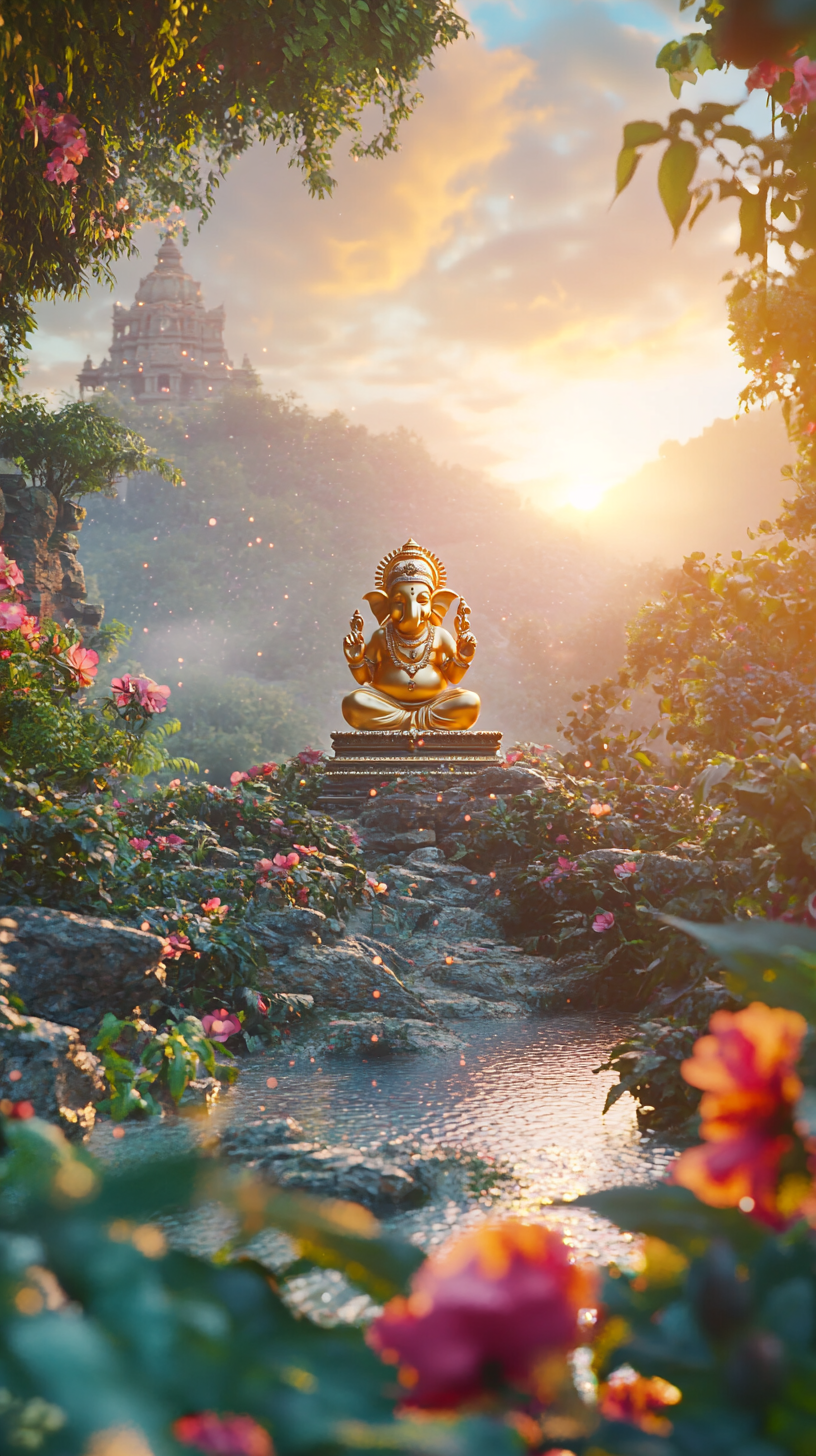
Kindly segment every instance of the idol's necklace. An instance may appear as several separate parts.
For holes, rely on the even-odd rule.
[[[433,627],[429,626],[425,638],[415,646],[409,649],[404,646],[404,639],[402,644],[402,650],[410,653],[412,659],[416,658],[422,645],[424,649],[420,661],[413,661],[409,664],[400,658],[397,636],[393,623],[389,621],[386,625],[386,643],[394,666],[399,670],[405,671],[411,680],[409,684],[409,690],[413,691],[415,687],[413,679],[429,662],[434,643],[434,632]]]

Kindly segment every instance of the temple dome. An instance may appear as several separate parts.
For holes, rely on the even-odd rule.
[[[166,237],[158,251],[156,267],[141,282],[136,294],[136,304],[154,304],[158,303],[185,304],[201,302],[201,285],[185,272],[182,262],[182,256],[172,237]]]

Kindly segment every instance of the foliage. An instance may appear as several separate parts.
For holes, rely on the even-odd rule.
[[[339,1268],[353,1283],[381,1300],[403,1289],[422,1257],[415,1249],[381,1233],[374,1219],[359,1208],[325,1204],[229,1176],[210,1160],[179,1159],[107,1172],[70,1146],[57,1130],[33,1120],[3,1122],[4,1147],[0,1167],[0,1245],[4,1255],[0,1300],[0,1379],[4,1444],[15,1444],[25,1427],[33,1433],[28,1449],[78,1456],[114,1425],[144,1442],[156,1456],[178,1456],[173,1424],[199,1410],[241,1413],[247,1432],[271,1430],[279,1454],[371,1449],[420,1449],[432,1456],[509,1456],[519,1448],[515,1436],[498,1421],[477,1419],[442,1426],[394,1420],[395,1392],[387,1372],[355,1328],[327,1329],[291,1312],[286,1301],[287,1278],[314,1267]],[[159,1218],[191,1209],[203,1197],[221,1199],[238,1221],[231,1250],[213,1262],[169,1249]],[[296,1254],[275,1276],[253,1260],[245,1246],[260,1228],[272,1226],[294,1237]]]
[[[132,251],[134,232],[143,221],[187,209],[208,216],[218,182],[234,158],[259,139],[286,148],[305,172],[311,191],[322,195],[333,186],[328,169],[333,145],[344,131],[354,133],[353,155],[379,157],[395,146],[397,129],[418,101],[411,84],[436,51],[466,32],[465,20],[440,0],[387,0],[376,6],[332,0],[304,9],[291,0],[270,7],[264,0],[199,0],[109,5],[106,0],[47,0],[35,7],[13,0],[4,12],[4,42],[0,52],[3,106],[0,190],[4,215],[15,218],[14,234],[0,244],[0,263],[5,283],[0,328],[5,344],[0,375],[7,386],[21,370],[21,351],[32,329],[34,300],[80,294],[91,275],[111,282],[114,260]],[[368,141],[362,139],[362,116],[370,106],[380,109],[383,124]]]
[[[678,1076],[679,1062],[690,1054],[697,1035],[697,1029],[673,1017],[641,1019],[635,1032],[619,1041],[610,1051],[606,1061],[595,1072],[616,1072],[620,1080],[609,1088],[604,1108],[604,1114],[626,1092],[635,1099],[638,1124],[644,1131],[669,1130],[675,1134],[694,1124],[699,1094]]]
[[[228,1082],[234,1080],[237,1071],[233,1066],[215,1061],[216,1045],[206,1035],[200,1019],[188,1014],[176,1020],[170,1020],[160,1032],[144,1021],[122,1020],[106,1012],[90,1048],[99,1055],[111,1093],[97,1108],[119,1122],[134,1112],[160,1113],[161,1105],[154,1093],[165,1090],[175,1104],[179,1104],[189,1084],[196,1079],[200,1063],[208,1075]],[[222,1046],[219,1052],[232,1059],[232,1052]],[[135,1059],[127,1052],[135,1052]]]
[[[0,455],[13,461],[34,484],[49,490],[59,502],[82,495],[98,493],[114,497],[116,480],[141,472],[153,472],[176,486],[181,482],[181,474],[170,462],[157,456],[141,437],[94,403],[73,401],[56,410],[50,410],[44,398],[34,395],[12,395],[0,401]]]
[[[294,756],[315,730],[310,716],[300,707],[287,689],[242,674],[222,677],[216,690],[214,677],[201,671],[188,671],[185,666],[183,685],[174,692],[174,704],[181,717],[182,728],[177,743],[177,750],[198,763],[212,783],[228,784],[232,772],[241,770],[245,765]]]

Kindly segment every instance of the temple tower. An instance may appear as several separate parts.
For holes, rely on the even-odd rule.
[[[156,267],[142,281],[130,309],[118,303],[113,308],[113,335],[109,357],[95,369],[89,355],[77,377],[83,398],[86,390],[105,390],[117,397],[148,403],[180,403],[214,397],[229,383],[252,387],[258,380],[246,357],[242,369],[233,369],[223,339],[225,317],[223,306],[207,311],[202,302],[200,285],[183,270],[181,253],[171,237],[165,238],[158,251]]]

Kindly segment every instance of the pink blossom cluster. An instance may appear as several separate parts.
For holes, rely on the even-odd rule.
[[[260,777],[268,777],[274,774],[277,770],[277,765],[270,762],[257,766],[252,766],[249,771],[234,771],[230,777],[230,783],[236,786],[242,782],[251,780]]]
[[[277,853],[272,859],[266,858],[259,860],[256,866],[256,870],[259,874],[258,883],[268,884],[270,877],[280,879],[288,878],[289,870],[300,863],[300,857],[298,853],[292,852],[288,854]]]
[[[156,835],[152,838],[131,837],[128,842],[141,858],[148,861],[152,859],[152,851],[156,849],[160,850],[165,849],[178,850],[186,841],[173,833],[168,835]],[[152,834],[152,830],[147,833]]]
[[[58,111],[50,106],[46,100],[47,92],[41,89],[36,94],[36,106],[25,109],[23,123],[20,129],[21,138],[32,132],[36,143],[41,136],[51,147],[44,173],[45,179],[63,185],[76,180],[78,176],[77,167],[89,154],[86,132],[75,115],[66,111]],[[60,93],[57,99],[62,104],[64,98]]]
[[[816,61],[806,56],[794,61],[792,65],[780,65],[769,60],[763,60],[750,72],[746,84],[749,91],[760,89],[771,91],[785,72],[792,72],[793,78],[788,99],[782,107],[784,112],[795,115],[804,110],[812,101],[816,100]]]
[[[297,758],[300,763],[305,767],[309,767],[314,766],[321,762],[324,755],[322,750],[315,749],[308,747],[298,753]]]
[[[637,862],[633,861],[627,861],[615,866],[613,872],[618,879],[623,879],[631,877],[637,873],[639,867]]]
[[[121,707],[140,706],[149,714],[165,712],[171,691],[167,685],[158,685],[150,678],[144,676],[134,677],[126,674],[119,678],[113,678],[111,686],[115,702]]]
[[[200,902],[203,913],[215,921],[222,922],[229,910],[229,906],[221,902],[220,897],[212,897],[204,902]]]
[[[24,576],[17,564],[6,556],[4,548],[0,545],[0,590],[12,593],[16,596],[18,589],[23,585]],[[20,629],[27,616],[25,605],[20,601],[12,600],[0,603],[0,630],[7,631]]]
[[[552,874],[548,876],[540,882],[542,887],[549,886],[553,884],[575,872],[578,868],[578,862],[570,860],[559,854],[558,859],[557,867]]]
[[[239,1017],[234,1013],[230,1013],[224,1009],[205,1015],[202,1019],[202,1023],[205,1034],[212,1040],[223,1044],[230,1037],[240,1032],[242,1028]]]
[[[163,959],[178,960],[184,953],[192,951],[192,945],[189,939],[184,933],[172,932],[165,940],[162,950]]]

